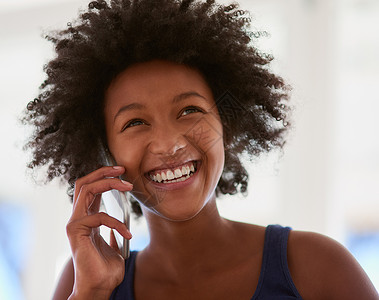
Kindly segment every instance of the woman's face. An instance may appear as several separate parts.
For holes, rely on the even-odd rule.
[[[108,146],[110,151],[118,165],[124,166],[126,170],[124,178],[135,185],[131,193],[141,203],[163,217],[173,220],[186,220],[196,215],[213,196],[224,165],[223,129],[215,102],[211,90],[200,73],[186,66],[164,61],[152,61],[133,65],[117,76],[106,92],[105,103],[105,122]]]

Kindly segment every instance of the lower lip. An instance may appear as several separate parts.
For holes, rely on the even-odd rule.
[[[153,181],[147,176],[145,176],[149,181],[150,184],[156,188],[166,190],[171,190],[180,189],[185,187],[189,185],[194,181],[198,174],[201,167],[201,165],[200,161],[197,161],[197,168],[195,173],[187,179],[183,181],[178,182],[164,183],[160,183]]]

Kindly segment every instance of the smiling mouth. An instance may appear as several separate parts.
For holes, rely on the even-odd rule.
[[[167,184],[171,183],[184,181],[193,176],[197,170],[198,161],[189,161],[179,166],[162,170],[156,171],[148,172],[148,176],[153,182]]]

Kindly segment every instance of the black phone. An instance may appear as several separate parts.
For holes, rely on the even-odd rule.
[[[127,226],[128,230],[130,229],[130,194],[127,192],[122,192],[113,189],[102,194],[101,203],[101,210],[105,211],[109,215],[117,219],[122,222]],[[122,237],[118,232],[114,231],[114,234],[119,248],[122,255],[124,259],[128,258],[130,254],[129,244],[129,240]],[[111,154],[102,145],[102,156],[103,164],[107,166],[115,166],[116,163]]]

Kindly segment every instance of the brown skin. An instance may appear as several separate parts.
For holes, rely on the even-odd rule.
[[[153,208],[167,218],[181,220],[190,218],[200,211],[207,201],[215,198],[214,192],[223,169],[224,161],[224,150],[222,136],[223,129],[221,123],[211,90],[199,73],[187,67],[160,61],[154,61],[149,63],[134,65],[122,73],[112,82],[106,94],[105,107],[105,123],[109,150],[118,164],[124,166],[127,171],[124,176],[128,181],[133,183],[134,187],[131,193],[142,202],[152,203],[161,202]],[[180,165],[181,163],[194,160],[201,161],[196,180],[186,187],[162,191],[152,185],[152,181],[145,174],[155,168],[166,169],[168,164]],[[155,198],[158,193],[161,197],[160,201],[149,200]]]
[[[216,130],[206,131],[215,138],[222,130],[211,92],[200,73],[186,67],[162,61],[137,64],[123,72],[113,81],[106,94],[105,117],[109,150],[123,170],[118,171],[109,167],[102,168],[78,180],[76,184],[74,210],[67,227],[74,262],[67,263],[53,299],[65,299],[71,294],[70,299],[108,299],[112,291],[124,277],[124,263],[112,238],[110,247],[99,237],[98,226],[103,225],[114,228],[126,237],[131,238],[124,225],[108,216],[98,214],[99,194],[111,188],[128,191],[132,188],[114,177],[121,175],[134,185],[132,192],[140,201],[154,201],[155,188],[144,174],[164,162],[178,162],[184,159],[201,160],[201,166],[190,185],[166,191],[153,211],[143,206],[143,212],[148,224],[151,239],[149,245],[137,255],[135,279],[136,300],[152,299],[251,299],[258,283],[262,261],[265,227],[224,220],[218,213],[214,191],[223,168],[224,152],[222,138],[210,148],[206,148],[207,144],[190,134],[200,119],[206,120],[203,125]],[[288,243],[288,264],[294,282],[304,299],[379,299],[378,295],[364,271],[344,247],[326,237],[311,233],[291,231]],[[190,91],[202,96],[189,96],[173,105],[172,98]],[[132,103],[138,103],[145,106],[124,111],[115,119],[118,110]],[[203,111],[187,110],[189,106],[197,106]],[[121,130],[134,118],[133,125]]]
[[[136,299],[251,299],[258,282],[262,258],[264,237],[264,228],[230,221],[220,217],[214,202],[212,200],[195,219],[174,227],[170,224],[164,224],[154,227],[154,238],[146,249],[138,254],[136,263],[135,286]],[[158,224],[152,222],[149,226]],[[162,244],[158,239],[162,238]],[[146,289],[147,283],[150,288]]]
[[[112,189],[116,189],[122,191],[130,191],[133,186],[129,183],[124,183],[120,180],[115,178],[108,178],[120,175],[126,171],[123,167],[116,168],[108,167],[104,167],[91,173],[77,181],[75,187],[73,210],[71,217],[66,228],[73,256],[74,278],[74,287],[70,299],[84,299],[109,298],[110,294],[110,290],[121,282],[124,276],[123,259],[117,248],[114,238],[110,240],[112,245],[108,245],[101,237],[99,233],[99,227],[103,225],[116,230],[125,238],[130,239],[131,235],[124,224],[104,213],[99,213],[100,199],[101,193]],[[69,265],[64,272],[69,277],[63,281],[63,285],[67,286],[71,280],[72,272]],[[54,296],[54,299],[60,299],[59,294]]]
[[[379,299],[379,296],[367,275],[352,255],[341,245],[332,239],[316,233],[292,231],[289,237],[288,246],[288,262],[291,275],[298,290],[304,299]]]

